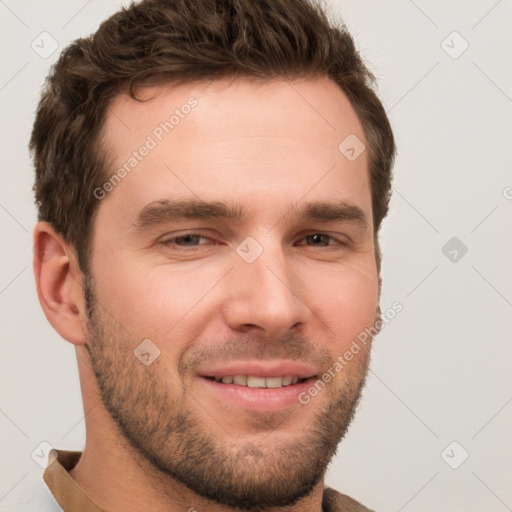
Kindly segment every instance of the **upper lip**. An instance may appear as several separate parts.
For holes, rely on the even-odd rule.
[[[259,377],[264,377],[297,376],[302,379],[306,379],[314,376],[318,374],[317,370],[309,364],[286,360],[250,360],[252,361],[213,362],[201,364],[196,373],[203,377],[218,377],[240,375],[247,375]]]

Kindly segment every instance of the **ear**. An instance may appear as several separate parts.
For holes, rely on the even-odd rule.
[[[75,345],[86,345],[86,337],[84,328],[85,322],[85,306],[82,283],[83,275],[78,265],[74,249],[55,230],[48,222],[38,222],[34,230],[33,241],[33,267],[36,283],[38,298],[47,319],[57,332],[65,339]]]

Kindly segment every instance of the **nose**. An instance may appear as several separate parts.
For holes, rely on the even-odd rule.
[[[292,267],[281,247],[270,248],[270,244],[266,244],[262,253],[256,260],[251,263],[244,261],[238,254],[234,254],[235,266],[229,274],[225,287],[226,298],[223,304],[224,320],[230,328],[239,332],[259,331],[263,335],[274,338],[286,334],[293,329],[297,331],[304,327],[312,313],[301,297],[305,292],[301,289],[299,276],[295,275]]]

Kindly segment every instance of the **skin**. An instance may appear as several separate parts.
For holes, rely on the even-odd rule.
[[[367,371],[370,343],[306,406],[297,401],[270,411],[226,399],[198,374],[228,362],[295,362],[309,365],[319,377],[365,328],[375,324],[380,289],[375,251],[367,151],[351,163],[337,147],[351,133],[366,143],[360,122],[342,91],[325,77],[319,80],[250,82],[242,80],[154,87],[143,91],[145,102],[137,102],[123,94],[112,100],[102,134],[116,171],[171,113],[194,96],[198,105],[119,183],[101,199],[95,220],[89,279],[81,273],[73,248],[48,224],[40,221],[34,231],[34,268],[39,299],[48,319],[61,336],[76,346],[86,425],[86,443],[82,458],[70,474],[92,499],[109,512],[202,510],[215,511],[236,510],[235,505],[200,494],[162,468],[179,460],[190,461],[190,453],[183,453],[184,441],[194,443],[199,451],[212,448],[211,456],[223,454],[225,461],[202,461],[217,486],[233,478],[254,488],[283,495],[283,502],[261,508],[280,511],[288,498],[288,511],[321,511],[324,471],[351,419]],[[173,219],[140,229],[136,218],[145,206],[159,200],[233,201],[245,209],[246,219]],[[363,213],[367,222],[343,219],[324,221],[297,218],[296,210],[316,201],[351,205]],[[134,356],[134,350],[146,338],[161,351],[154,363],[146,366]],[[309,471],[316,454],[320,454],[304,497],[283,488]],[[249,236],[256,240],[263,252],[250,264],[236,250]],[[207,238],[174,239],[192,232]],[[329,235],[311,239],[314,233]]]

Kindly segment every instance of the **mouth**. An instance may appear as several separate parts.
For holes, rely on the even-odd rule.
[[[205,377],[218,383],[227,384],[232,384],[238,386],[253,388],[269,388],[273,389],[280,388],[304,382],[307,378],[303,378],[297,375],[293,375],[265,377],[250,375],[223,375],[225,376]]]
[[[305,391],[316,381],[319,370],[307,364],[281,360],[282,361],[257,361],[235,362],[226,364],[222,362],[210,362],[209,368],[202,368],[198,369],[203,396],[212,398],[211,404],[219,404],[222,408],[238,412],[242,410],[264,412],[273,412],[300,406],[299,395]]]

